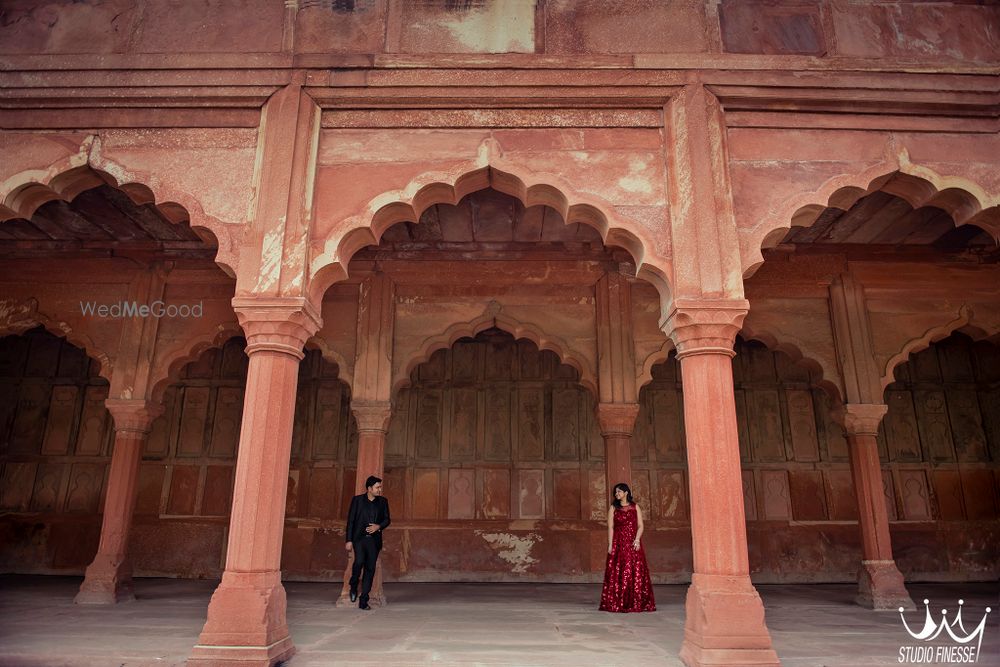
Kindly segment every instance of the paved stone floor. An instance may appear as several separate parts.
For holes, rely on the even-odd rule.
[[[676,656],[682,640],[684,586],[656,586],[658,612],[642,614],[610,614],[597,611],[598,585],[463,584],[388,584],[389,606],[367,613],[331,604],[340,587],[332,584],[287,583],[289,624],[298,652],[286,667],[313,667],[333,665],[562,666],[680,666]],[[160,579],[137,580],[138,601],[111,607],[81,607],[72,603],[80,578],[0,575],[0,665],[23,667],[80,667],[181,665],[196,641],[215,582]],[[899,645],[914,643],[904,631],[898,613],[868,611],[853,605],[851,585],[760,585],[776,650],[786,667],[856,667],[899,664]],[[954,614],[958,598],[965,598],[965,626],[978,624],[987,605],[992,607],[978,665],[1000,666],[1000,585],[990,584],[912,585],[911,591],[919,602],[928,597],[937,616],[942,606]],[[907,616],[911,626],[923,626],[923,606]]]

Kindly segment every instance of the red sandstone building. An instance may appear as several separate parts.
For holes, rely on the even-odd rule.
[[[858,603],[878,609],[910,604],[905,581],[995,580],[1000,570],[1000,265],[999,8],[989,3],[511,0],[216,0],[200,3],[159,0],[5,1],[0,6],[0,452],[0,565],[6,573],[86,573],[77,602],[111,603],[131,595],[131,576],[222,577],[190,664],[269,664],[291,653],[281,579],[338,581],[344,572],[343,522],[348,500],[368,474],[382,474],[395,517],[381,561],[383,581],[601,581],[609,486],[628,480],[647,509],[646,550],[657,582],[690,582],[682,657],[690,665],[777,665],[755,582],[859,582]]]

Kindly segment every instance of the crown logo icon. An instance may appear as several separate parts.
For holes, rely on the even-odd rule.
[[[899,607],[900,616],[906,630],[913,639],[929,642],[934,640],[943,632],[947,633],[954,642],[961,644],[968,644],[977,640],[977,655],[981,644],[984,630],[988,615],[991,611],[991,607],[986,607],[983,618],[971,632],[966,630],[962,618],[964,600],[958,600],[959,609],[953,621],[948,622],[947,609],[940,610],[942,615],[940,623],[935,622],[931,614],[928,600],[924,598],[925,612],[925,618],[923,628],[916,632],[909,627],[903,614],[905,608]]]

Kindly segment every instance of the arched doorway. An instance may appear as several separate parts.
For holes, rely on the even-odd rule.
[[[57,573],[78,573],[91,561],[99,539],[101,501],[111,454],[112,424],[105,405],[110,383],[99,375],[100,365],[80,348],[38,326],[20,335],[0,336],[0,462],[3,472],[0,482],[0,527],[6,537],[0,541],[0,565],[6,572]]]
[[[411,372],[411,383],[397,394],[386,447],[386,491],[397,507],[390,537],[402,547],[389,550],[387,578],[414,581],[586,581],[594,579],[593,542],[603,546],[603,531],[593,523],[606,513],[602,439],[595,423],[593,396],[579,384],[579,373],[548,351],[540,351],[535,344],[493,327],[437,352]]]

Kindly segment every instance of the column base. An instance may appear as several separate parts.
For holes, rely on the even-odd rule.
[[[694,574],[686,599],[685,637],[680,653],[681,660],[689,667],[722,666],[777,666],[781,663],[772,647],[770,636],[765,623],[763,603],[748,576],[733,576]]]
[[[130,567],[125,563],[117,561],[109,555],[99,553],[88,567],[79,591],[74,600],[75,604],[113,604],[132,601],[135,599]]]
[[[384,593],[382,577],[382,564],[381,559],[376,564],[376,571],[373,583],[372,589],[369,594],[369,606],[373,608],[383,607],[387,605],[387,601]],[[354,557],[352,552],[348,557],[344,573],[342,590],[335,604],[336,607],[357,607],[358,601],[350,602],[350,580]]]
[[[863,560],[858,574],[859,592],[855,600],[858,605],[875,610],[898,611],[901,607],[905,610],[912,610],[916,608],[906,589],[903,576],[898,569],[894,560]]]
[[[191,666],[204,667],[269,667],[289,658],[296,652],[286,624],[286,596],[278,572],[248,573],[226,572],[209,605],[207,621],[187,663]]]

